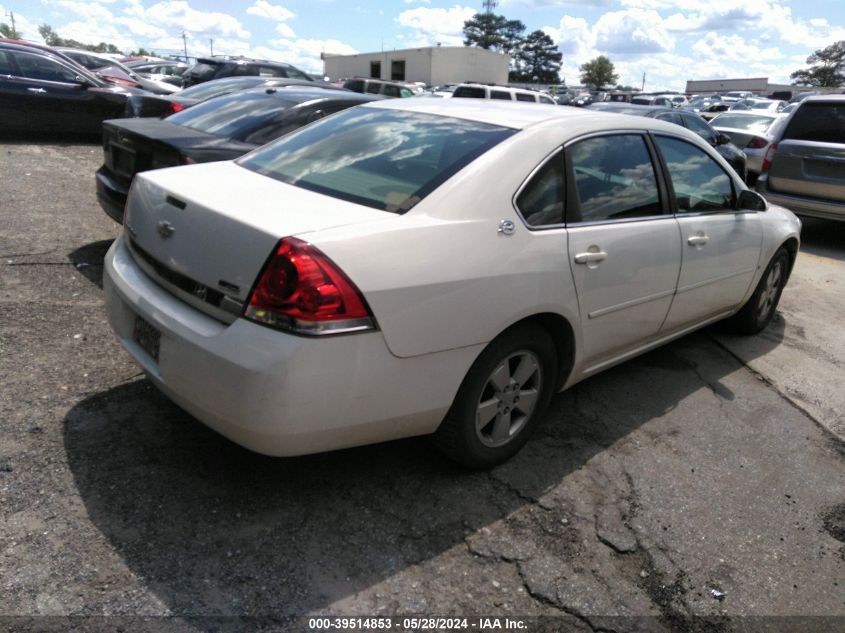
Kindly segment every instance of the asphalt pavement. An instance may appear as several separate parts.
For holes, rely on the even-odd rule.
[[[482,616],[512,619],[511,630],[722,631],[845,630],[845,321],[845,226],[808,220],[801,253],[775,322],[758,337],[740,338],[709,328],[605,372],[556,397],[538,434],[515,459],[489,472],[466,473],[450,465],[421,438],[307,457],[274,460],[242,449],[204,427],[153,389],[111,334],[105,316],[102,291],[102,256],[120,230],[95,203],[93,174],[103,158],[98,143],[20,139],[0,143],[0,630],[312,630],[306,616]]]

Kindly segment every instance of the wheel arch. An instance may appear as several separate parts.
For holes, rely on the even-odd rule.
[[[787,280],[789,277],[793,269],[797,256],[799,248],[799,244],[798,239],[794,237],[791,237],[781,244],[781,247],[786,249],[789,254],[789,268],[787,274]]]
[[[523,325],[533,325],[544,330],[554,342],[557,359],[555,391],[559,390],[566,382],[573,368],[575,359],[575,337],[574,330],[568,319],[559,314],[551,312],[544,312],[525,317],[514,323],[498,335],[503,336],[512,328]]]

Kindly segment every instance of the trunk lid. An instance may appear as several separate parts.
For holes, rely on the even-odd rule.
[[[182,164],[184,155],[190,156],[195,162],[206,162],[214,160],[225,160],[235,158],[256,147],[252,145],[233,141],[156,118],[131,118],[103,122],[104,163],[120,183],[127,187],[136,173]]]
[[[237,317],[267,259],[280,239],[334,227],[372,221],[382,221],[394,215],[286,184],[243,168],[230,161],[145,172],[136,178],[126,207],[125,225],[130,248],[135,259],[145,272],[166,289],[207,314],[225,322],[231,322]]]

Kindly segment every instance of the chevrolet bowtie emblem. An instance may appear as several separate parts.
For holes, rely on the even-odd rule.
[[[175,232],[175,228],[170,222],[166,221],[161,221],[157,223],[156,229],[159,234],[162,238],[168,238],[172,236]]]

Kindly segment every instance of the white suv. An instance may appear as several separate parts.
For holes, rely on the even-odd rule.
[[[457,86],[452,94],[453,98],[465,98],[494,99],[540,103],[552,105],[556,105],[553,99],[549,96],[536,91],[495,85],[471,84],[468,83]]]

